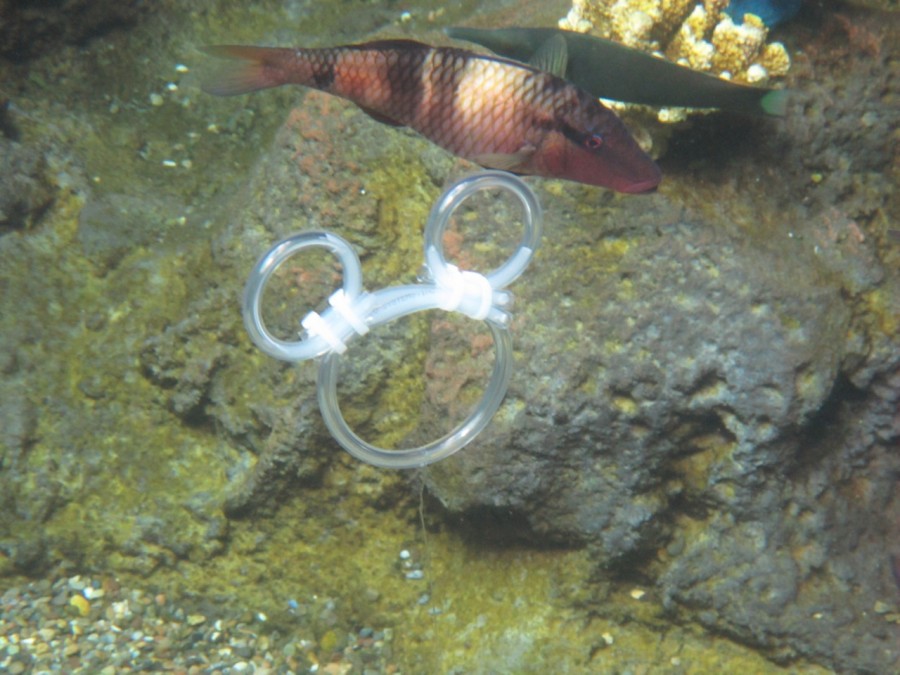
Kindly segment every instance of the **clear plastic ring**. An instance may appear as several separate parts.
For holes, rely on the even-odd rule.
[[[445,458],[467,445],[484,429],[503,401],[511,375],[513,362],[511,337],[508,331],[509,314],[505,310],[511,295],[502,289],[521,275],[537,248],[541,233],[541,208],[533,192],[521,179],[501,171],[486,171],[460,180],[444,193],[431,210],[425,232],[425,259],[430,281],[414,285],[391,287],[366,294],[362,288],[362,273],[358,255],[344,239],[328,232],[310,231],[287,238],[272,247],[255,265],[246,284],[243,300],[244,324],[254,343],[269,356],[294,362],[323,356],[318,373],[318,400],[325,423],[338,443],[357,458],[380,467],[411,468],[424,466]],[[441,438],[417,448],[389,450],[365,442],[348,427],[337,401],[337,383],[341,355],[349,338],[366,333],[369,328],[415,312],[439,308],[456,311],[487,321],[494,342],[494,366],[481,399],[462,423]],[[454,211],[474,192],[497,188],[515,194],[523,208],[524,235],[519,246],[507,262],[485,276],[471,271],[460,272],[446,261],[442,248],[443,235]],[[330,297],[330,307],[320,315],[313,311],[304,321],[308,336],[297,340],[280,340],[269,331],[262,317],[261,302],[264,289],[277,267],[303,248],[324,247],[338,257],[343,269],[343,287]]]
[[[465,420],[441,438],[416,448],[389,450],[370,444],[358,436],[349,426],[342,415],[337,397],[337,381],[341,356],[330,352],[320,364],[317,380],[318,401],[323,418],[331,433],[341,446],[351,454],[361,460],[380,467],[400,469],[418,468],[437,462],[453,454],[469,443],[486,427],[504,399],[512,372],[512,345],[509,330],[488,321],[494,344],[494,362],[491,375],[482,397]]]
[[[343,268],[343,281],[342,288],[345,296],[351,301],[362,293],[362,273],[359,258],[348,242],[340,237],[324,231],[310,231],[289,237],[276,244],[260,258],[252,270],[245,287],[243,298],[243,315],[245,327],[254,343],[265,353],[280,360],[299,361],[314,358],[328,352],[331,348],[328,342],[322,337],[289,341],[279,339],[268,330],[261,313],[262,295],[271,276],[281,264],[302,249],[318,247],[325,248],[337,256]]]

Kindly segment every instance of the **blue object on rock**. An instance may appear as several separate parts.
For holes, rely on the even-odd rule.
[[[803,0],[731,0],[730,5],[723,10],[737,23],[742,23],[744,14],[753,14],[759,17],[765,25],[771,28],[792,18],[799,10]]]

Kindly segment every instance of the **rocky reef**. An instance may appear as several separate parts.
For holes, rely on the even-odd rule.
[[[10,636],[48,620],[63,628],[74,618],[87,636],[125,634],[130,649],[160,616],[173,642],[141,648],[146,669],[180,660],[183,649],[221,655],[226,647],[261,668],[427,672],[893,672],[897,672],[900,436],[900,245],[888,234],[898,221],[899,26],[895,15],[860,9],[829,13],[787,35],[798,47],[787,81],[797,93],[781,120],[705,116],[672,134],[658,194],[628,198],[563,181],[530,179],[546,213],[544,245],[514,291],[515,370],[509,396],[485,433],[455,457],[420,472],[381,471],[354,461],[334,444],[317,411],[314,367],[279,363],[255,350],[240,323],[241,288],[255,259],[281,236],[308,228],[330,229],[353,241],[372,289],[412,280],[421,261],[422,227],[431,204],[450,181],[477,168],[325,94],[286,89],[222,100],[204,96],[195,84],[205,59],[195,47],[215,40],[288,44],[369,38],[373,27],[437,42],[440,26],[476,19],[465,6],[433,22],[430,5],[407,16],[368,3],[349,20],[328,4],[309,14],[305,4],[270,3],[172,15],[129,38],[120,32],[19,66],[4,64],[9,102],[0,119],[4,220],[0,243],[0,584],[5,589],[0,668],[26,668],[62,645],[53,630],[11,648]],[[479,395],[490,360],[489,338],[469,321],[434,314],[400,322],[354,346],[341,377],[340,400],[352,428],[378,444],[411,444],[439,433]],[[450,247],[462,265],[505,258],[504,226],[516,217],[510,203],[487,199],[461,214]],[[285,331],[308,309],[302,269],[270,301]],[[144,625],[121,623],[123,597]],[[111,663],[84,638],[99,670]],[[51,597],[23,621],[38,594]],[[499,5],[493,23],[512,23]]]
[[[22,3],[11,0],[0,0],[0,14],[3,18],[0,28],[0,57],[17,61],[24,61],[33,58],[46,50],[57,49],[64,44],[83,44],[111,30],[131,27],[154,8],[155,3],[84,0],[66,0],[59,2]]]

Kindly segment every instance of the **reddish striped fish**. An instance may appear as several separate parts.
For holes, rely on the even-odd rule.
[[[434,47],[414,41],[390,40],[318,49],[299,49],[240,46],[216,46],[207,50],[214,55],[241,60],[235,68],[224,70],[203,88],[215,95],[234,95],[286,84],[309,86],[352,101],[377,120],[393,125],[410,127],[444,149],[485,166],[525,174],[566,179],[634,194],[654,190],[662,179],[657,165],[642,151],[615,114],[588,93],[550,73],[511,60],[485,56],[455,48]]]

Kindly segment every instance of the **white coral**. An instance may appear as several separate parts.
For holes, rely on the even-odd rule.
[[[560,28],[589,33],[648,51],[663,51],[670,60],[687,65],[691,68],[720,75],[726,72],[737,81],[764,82],[769,78],[783,76],[789,67],[790,60],[784,47],[778,43],[766,44],[767,29],[757,15],[747,14],[738,25],[724,11],[730,0],[573,0],[572,8],[559,23]]]

